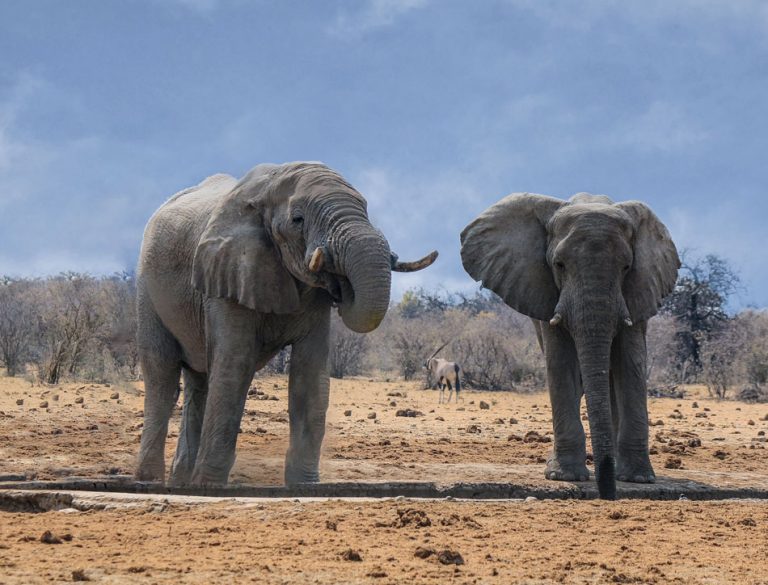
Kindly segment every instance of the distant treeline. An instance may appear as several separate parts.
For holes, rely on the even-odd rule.
[[[462,365],[465,386],[481,389],[500,390],[540,388],[546,384],[543,358],[530,320],[510,309],[494,294],[482,290],[470,295],[415,289],[407,292],[393,305],[378,330],[363,336],[346,329],[334,311],[329,365],[332,376],[372,375],[426,380],[423,362],[443,345],[439,355]],[[129,272],[100,278],[78,273],[65,273],[42,279],[0,278],[0,361],[9,376],[24,375],[32,381],[54,384],[64,380],[110,382],[140,378],[135,339],[135,279]],[[684,264],[675,290],[666,300],[659,314],[648,322],[648,377],[650,390],[663,393],[682,383],[705,383],[713,395],[724,397],[734,390],[744,398],[765,399],[768,380],[768,311],[751,309],[730,315],[725,308],[729,299],[739,288],[738,275],[718,256],[708,256]],[[280,352],[266,368],[269,373],[285,373],[290,361],[290,348]]]

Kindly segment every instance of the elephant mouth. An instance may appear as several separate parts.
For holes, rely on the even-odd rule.
[[[317,275],[318,283],[319,287],[325,290],[330,296],[335,306],[339,305],[345,300],[349,301],[353,295],[353,291],[349,280],[344,276],[324,271]]]

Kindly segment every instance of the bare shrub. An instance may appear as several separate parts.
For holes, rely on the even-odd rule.
[[[367,337],[363,334],[356,333],[348,329],[343,323],[340,317],[334,312],[331,319],[331,326],[329,356],[329,369],[331,377],[338,378],[359,374],[363,371],[365,355],[367,350]]]
[[[33,358],[33,345],[37,331],[37,309],[34,295],[30,293],[35,285],[34,281],[4,278],[0,282],[0,359],[5,367],[8,376],[15,376],[23,371],[26,362]]]

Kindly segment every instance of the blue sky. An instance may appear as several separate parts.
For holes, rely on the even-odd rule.
[[[565,198],[581,190],[648,202],[668,226],[679,247],[724,256],[741,272],[745,287],[737,306],[768,306],[768,257],[765,246],[768,205],[768,5],[760,0],[584,0],[580,2],[537,0],[333,0],[319,1],[173,0],[0,1],[0,261],[0,273],[39,275],[74,270],[104,273],[133,267],[145,221],[170,194],[219,171],[239,176],[256,163],[319,159],[344,174],[369,200],[369,213],[401,257],[416,257],[435,247],[442,256],[427,272],[394,276],[394,296],[412,286],[470,291],[476,286],[460,267],[458,233],[478,213],[511,191],[532,191]]]

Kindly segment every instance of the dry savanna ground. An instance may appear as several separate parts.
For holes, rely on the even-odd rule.
[[[768,583],[768,502],[752,501],[510,501],[337,500],[323,501],[188,500],[175,498],[114,502],[104,510],[69,509],[39,513],[0,511],[0,585],[82,581],[107,583],[675,583]],[[495,393],[466,391],[460,404],[437,405],[437,392],[421,390],[417,383],[334,379],[321,473],[323,481],[484,481],[543,486],[543,464],[551,445],[551,416],[547,393]],[[55,387],[32,386],[23,380],[0,378],[0,476],[46,479],[131,474],[142,422],[142,385],[63,384]],[[768,487],[768,406],[711,400],[701,388],[692,387],[684,399],[650,399],[652,459],[658,475],[720,486]],[[287,438],[287,379],[257,378],[247,402],[232,483],[280,485]],[[179,417],[175,414],[166,455],[172,457]],[[404,409],[418,411],[422,416],[396,416]]]

